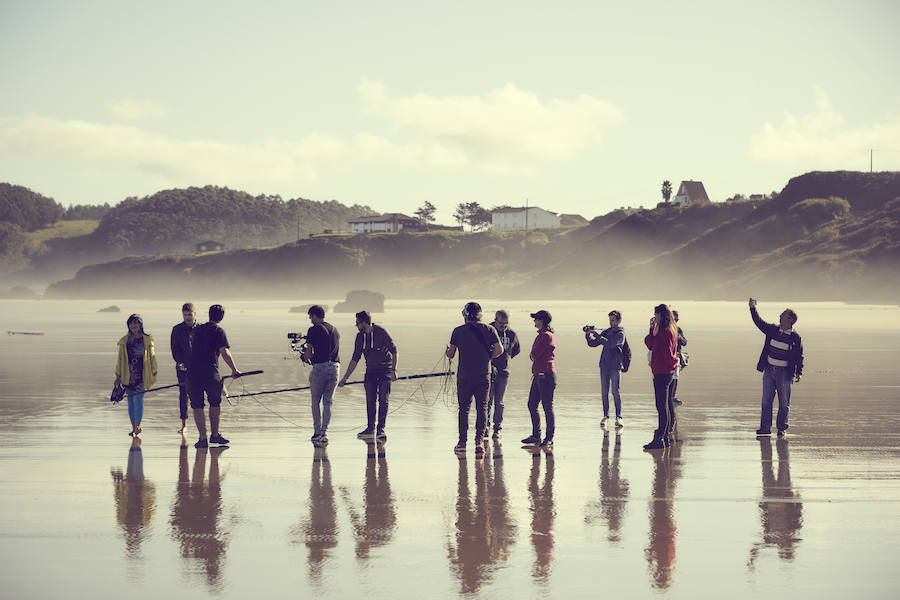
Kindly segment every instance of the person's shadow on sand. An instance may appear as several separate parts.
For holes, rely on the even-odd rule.
[[[110,472],[114,486],[114,496],[117,522],[124,533],[126,545],[126,553],[129,558],[140,558],[141,543],[149,536],[149,528],[155,508],[155,485],[144,478],[141,438],[132,438],[127,460],[127,465],[124,476],[120,467],[111,468]]]

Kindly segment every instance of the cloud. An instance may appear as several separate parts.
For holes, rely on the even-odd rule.
[[[798,117],[786,112],[782,125],[765,123],[761,131],[750,138],[750,155],[755,160],[766,163],[810,163],[817,169],[857,168],[866,163],[869,149],[895,150],[900,139],[900,118],[892,117],[880,123],[856,127],[847,127],[841,114],[834,109],[824,91],[816,90],[815,109]]]
[[[156,134],[134,126],[100,124],[77,120],[61,120],[33,115],[16,120],[7,119],[0,127],[0,149],[22,154],[30,154],[46,160],[59,159],[106,161],[112,170],[130,167],[142,172],[163,177],[175,183],[202,181],[233,185],[264,181],[282,182],[287,181],[312,182],[315,178],[315,170],[294,156],[284,154],[268,145],[246,146],[216,142],[179,140]]]
[[[198,140],[182,140],[160,135],[134,125],[112,125],[76,120],[61,120],[30,114],[22,119],[0,119],[0,155],[4,151],[33,156],[45,161],[70,160],[102,163],[112,169],[132,169],[174,185],[205,182],[237,186],[286,183],[309,184],[316,180],[320,170],[331,165],[387,165],[408,168],[465,166],[469,160],[460,151],[433,143],[417,144],[400,144],[372,134],[359,134],[346,141],[332,135],[314,133],[297,140],[268,139],[256,144],[235,144]]]
[[[130,98],[110,102],[107,106],[110,114],[114,120],[124,123],[133,123],[150,119],[159,119],[166,115],[167,111],[162,107],[151,101],[140,101]]]
[[[421,94],[408,97],[391,97],[382,82],[363,79],[357,88],[367,114],[385,118],[397,125],[416,131],[442,145],[450,144],[476,159],[502,162],[509,158],[531,157],[544,158],[566,158],[589,144],[602,140],[605,132],[622,122],[622,111],[614,104],[586,95],[580,95],[572,100],[553,99],[543,102],[535,93],[522,90],[512,83],[477,96],[436,96]]]

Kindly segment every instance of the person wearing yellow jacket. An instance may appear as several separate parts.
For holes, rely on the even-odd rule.
[[[129,415],[132,425],[132,431],[128,434],[135,437],[142,432],[141,425],[144,403],[144,390],[150,387],[155,383],[157,375],[157,363],[153,338],[144,331],[142,318],[137,314],[132,314],[127,320],[128,333],[118,341],[118,355],[115,371],[116,378],[115,383],[124,386],[128,402]]]

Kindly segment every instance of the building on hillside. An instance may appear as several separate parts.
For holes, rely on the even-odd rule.
[[[373,215],[355,218],[348,220],[352,233],[356,234],[382,232],[391,232],[395,233],[407,228],[413,228],[419,224],[419,220],[415,218],[407,216],[401,213],[388,213],[381,215]]]
[[[197,253],[212,252],[216,252],[223,251],[225,248],[224,244],[218,242],[213,240],[208,240],[196,244],[195,247]]]
[[[571,227],[587,225],[590,222],[585,218],[578,214],[559,214],[560,222],[560,227]]]
[[[507,207],[495,209],[491,211],[492,226],[494,230],[503,231],[525,229],[560,228],[560,215],[547,211],[536,206],[531,207]]]
[[[677,204],[683,207],[698,205],[699,206],[707,205],[711,203],[704,187],[703,183],[699,181],[683,180],[680,185],[677,193],[671,200],[672,204]]]

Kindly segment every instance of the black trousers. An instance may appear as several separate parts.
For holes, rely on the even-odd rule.
[[[466,441],[468,429],[468,416],[473,397],[475,401],[476,417],[476,439],[480,438],[486,426],[487,410],[487,397],[490,385],[490,376],[486,374],[482,376],[462,378],[457,380],[457,392],[459,408],[458,418],[459,436],[459,441]]]
[[[674,374],[653,374],[653,381],[655,396],[655,401],[658,414],[658,424],[657,435],[661,437],[671,432],[674,424],[674,406],[673,397],[670,393],[670,388],[674,379]]]
[[[179,412],[181,420],[186,420],[188,415],[189,391],[187,381],[187,372],[176,369],[176,374],[179,385]]]
[[[541,431],[540,417],[537,410],[538,404],[542,405],[546,423],[546,439],[553,439],[555,431],[555,417],[553,409],[553,398],[556,385],[555,373],[536,373],[533,378],[527,406],[530,412],[532,424],[532,435],[540,439]]]

